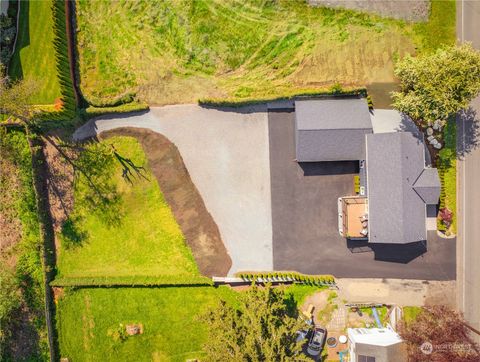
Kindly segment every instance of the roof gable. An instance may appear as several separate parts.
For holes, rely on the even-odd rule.
[[[436,168],[425,168],[420,175],[413,185],[414,189],[426,204],[437,204],[439,199],[441,190],[441,186],[439,177],[438,172]]]
[[[423,171],[425,163],[424,158],[424,144],[408,132],[398,132],[367,135],[367,181],[369,200],[369,241],[379,243],[394,243],[401,244],[425,240],[426,236],[425,213],[426,213],[425,204],[413,188],[415,182]]]

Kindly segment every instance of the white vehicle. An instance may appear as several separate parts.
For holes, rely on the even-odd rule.
[[[321,352],[325,343],[326,335],[327,334],[325,329],[316,327],[313,331],[312,335],[308,344],[307,351],[308,354],[314,357],[319,355]]]

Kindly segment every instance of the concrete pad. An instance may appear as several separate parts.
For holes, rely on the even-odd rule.
[[[341,278],[336,280],[337,282],[339,299],[344,300],[350,303],[376,303],[395,304],[401,306],[418,306],[438,304],[446,304],[455,309],[455,303],[456,281],[427,281],[404,279],[385,279],[373,278],[369,279],[347,278]]]
[[[412,120],[407,116],[395,110],[383,109],[376,109],[371,112],[371,119],[374,133],[387,133],[403,131],[411,132],[416,135],[422,135]]]
[[[124,117],[114,116],[104,117],[90,121],[75,132],[74,138],[81,139],[91,136],[106,130],[122,127],[135,127],[146,128],[164,135],[177,146],[193,181],[219,228],[220,233],[232,260],[230,275],[237,271],[248,270],[268,271],[273,269],[271,205],[268,129],[268,119],[265,105],[232,109],[220,109],[206,108],[196,105],[174,105],[176,106],[155,107],[143,114]]]

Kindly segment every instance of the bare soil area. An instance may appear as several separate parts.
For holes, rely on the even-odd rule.
[[[430,13],[430,1],[426,0],[308,0],[308,3],[313,6],[321,6],[335,8],[344,8],[374,13],[382,16],[411,21],[427,21]]]
[[[177,147],[165,137],[153,131],[135,128],[121,128],[100,133],[100,139],[116,136],[128,136],[136,138],[141,144],[147,156],[150,169],[157,179],[159,186],[177,221],[193,254],[201,274],[208,276],[226,276],[232,265],[231,259],[223,243],[217,226],[211,215],[206,208],[202,198],[192,181]]]

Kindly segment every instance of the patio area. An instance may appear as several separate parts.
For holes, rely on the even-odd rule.
[[[339,200],[339,209],[340,207],[339,215],[342,222],[341,231],[342,236],[351,239],[365,239],[368,235],[368,199],[365,197],[359,197],[353,196],[351,197],[344,197]]]

